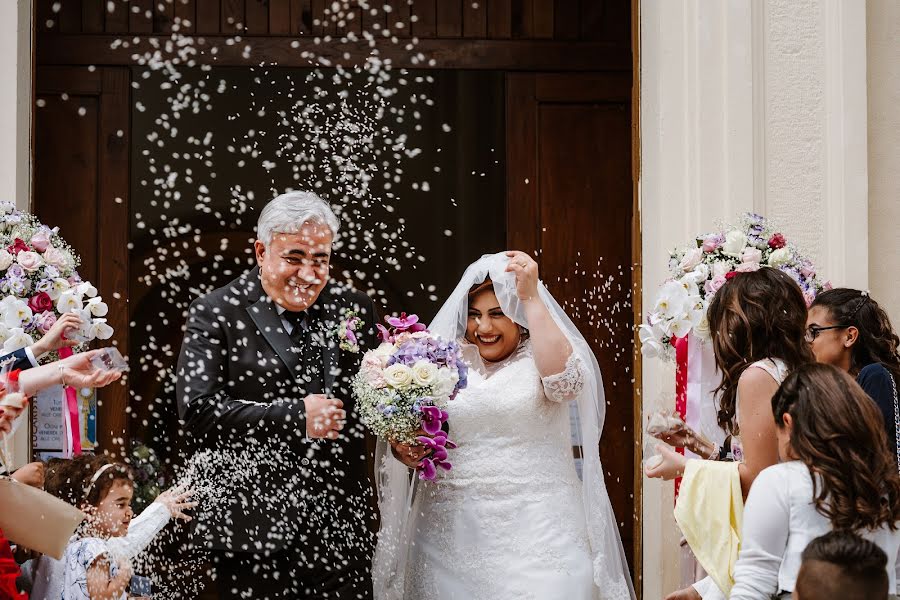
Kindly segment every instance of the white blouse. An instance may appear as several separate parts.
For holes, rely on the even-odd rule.
[[[794,590],[803,551],[811,540],[832,531],[830,520],[815,509],[812,477],[806,465],[799,461],[792,461],[765,468],[755,479],[746,502],[743,520],[741,547],[734,575],[735,583],[730,596],[730,600],[768,600],[774,593]],[[897,590],[898,549],[900,551],[900,531],[891,531],[886,527],[873,531],[859,531],[860,535],[878,545],[888,556],[887,568],[891,590]]]

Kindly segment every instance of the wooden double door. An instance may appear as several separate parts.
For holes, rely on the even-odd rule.
[[[606,418],[601,450],[607,484],[629,559],[635,546],[635,469],[632,277],[634,224],[632,167],[631,90],[630,72],[552,74],[506,73],[506,236],[508,247],[535,253],[545,282],[590,343],[602,368],[606,393]],[[129,283],[144,274],[128,271],[142,268],[129,257],[132,216],[129,206],[132,161],[143,160],[133,152],[131,125],[131,71],[129,67],[39,67],[36,77],[33,208],[44,222],[60,225],[61,233],[82,255],[82,275],[96,282],[110,306],[110,320],[116,331],[115,342],[133,355],[146,349],[146,333],[130,329],[138,299],[129,299]],[[132,437],[144,437],[148,420],[175,417],[142,409],[139,405],[157,392],[141,382],[137,389],[133,379],[130,389],[116,386],[102,392],[98,418],[98,443],[103,449],[116,451]],[[168,315],[166,328],[172,339],[159,341],[152,369],[170,369],[177,354],[183,315]],[[220,235],[200,240],[210,253],[222,252]],[[245,249],[233,243],[228,251],[244,253]]]

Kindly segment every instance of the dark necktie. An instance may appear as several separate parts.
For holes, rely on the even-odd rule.
[[[292,330],[289,335],[294,345],[298,348],[302,366],[301,377],[306,381],[305,392],[309,394],[322,393],[324,388],[323,377],[322,351],[312,335],[314,325],[308,312],[304,311],[300,312],[285,311],[282,315],[292,326]]]

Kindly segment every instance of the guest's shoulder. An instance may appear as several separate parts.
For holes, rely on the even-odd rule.
[[[778,463],[762,470],[754,481],[753,486],[751,490],[759,484],[763,487],[775,490],[787,490],[791,483],[799,483],[804,482],[810,478],[809,470],[805,464],[800,461],[795,460]]]
[[[880,363],[872,363],[862,368],[857,376],[857,382],[862,385],[865,382],[879,382],[890,383],[890,373],[886,367]]]

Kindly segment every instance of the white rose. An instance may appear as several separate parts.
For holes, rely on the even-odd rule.
[[[749,247],[745,248],[741,256],[742,263],[754,263],[758,264],[762,262],[762,253],[759,249]]]
[[[743,233],[736,230],[726,233],[725,242],[722,247],[722,251],[727,255],[734,256],[739,256],[747,244],[747,236]]]
[[[73,261],[71,256],[67,251],[51,246],[44,252],[43,257],[44,262],[61,270],[64,270],[70,267]]]
[[[458,381],[458,375],[455,369],[451,369],[447,367],[438,369],[433,389],[436,396],[449,396],[453,391]]]
[[[710,274],[710,269],[708,265],[704,264],[699,264],[694,270],[684,275],[681,280],[683,282],[692,282],[695,286],[706,282]]]
[[[30,251],[19,251],[16,257],[16,260],[21,267],[26,271],[33,272],[39,269],[43,265],[43,261],[41,257],[38,253]]]
[[[413,377],[412,370],[405,365],[397,363],[386,368],[384,372],[384,378],[390,386],[396,389],[400,389],[408,387],[412,383]]]
[[[415,384],[422,386],[431,386],[436,380],[438,368],[434,364],[424,360],[420,360],[415,363],[412,368],[412,377]]]
[[[14,259],[11,253],[4,249],[0,251],[0,271],[4,271],[10,267]]]
[[[732,270],[732,266],[730,262],[726,261],[715,261],[712,266],[712,277],[723,277]]]
[[[106,340],[112,337],[113,333],[113,328],[107,324],[106,319],[97,319],[91,324],[89,332],[90,337],[102,340]]]
[[[699,322],[693,328],[693,332],[699,339],[703,341],[707,341],[711,339],[711,334],[709,322],[705,312],[703,312],[703,315]]]
[[[781,248],[773,251],[768,258],[768,265],[771,267],[778,267],[788,263],[792,260],[791,251],[787,248]]]
[[[101,297],[94,297],[89,300],[87,304],[87,308],[90,312],[92,316],[97,317],[105,317],[108,313],[108,305],[102,301]]]
[[[395,350],[395,348],[393,344],[386,342],[381,343],[372,353],[375,356],[380,360],[382,368],[386,367],[389,359]]]
[[[692,270],[702,262],[703,256],[703,251],[699,248],[693,248],[688,250],[682,258],[678,266],[683,271],[687,272]]]

